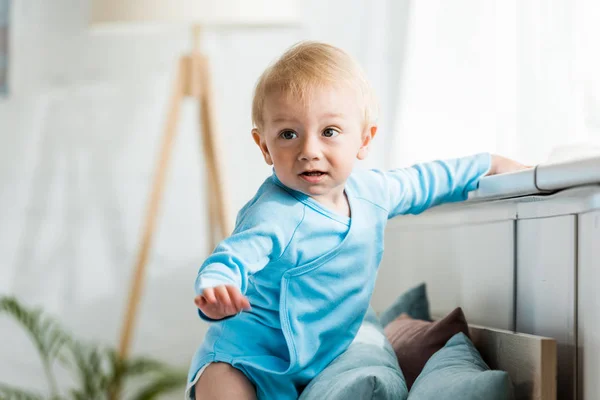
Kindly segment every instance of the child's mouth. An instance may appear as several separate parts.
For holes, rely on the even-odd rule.
[[[317,183],[319,182],[325,177],[326,173],[319,171],[306,171],[300,174],[301,178],[310,183]]]

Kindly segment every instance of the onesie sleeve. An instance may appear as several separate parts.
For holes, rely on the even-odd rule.
[[[288,245],[299,222],[294,221],[295,212],[288,210],[287,214],[277,206],[270,207],[264,204],[259,205],[239,216],[233,234],[219,243],[211,255],[204,261],[199,270],[195,283],[195,295],[201,295],[205,289],[222,285],[235,285],[244,295],[247,289],[248,277],[264,268],[268,263],[281,257]],[[200,315],[204,320],[213,321],[207,317],[199,310]]]
[[[433,206],[443,203],[467,200],[468,192],[476,189],[481,178],[486,175],[490,168],[491,162],[491,156],[488,152],[467,157],[419,164],[406,168],[402,168],[383,172],[377,171],[384,186],[384,190],[387,194],[388,209],[388,219],[401,214],[418,214]]]

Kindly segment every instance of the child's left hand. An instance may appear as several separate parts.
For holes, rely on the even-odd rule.
[[[498,155],[492,154],[491,159],[491,166],[489,171],[485,176],[507,173],[532,168],[531,166],[527,166],[513,160]]]

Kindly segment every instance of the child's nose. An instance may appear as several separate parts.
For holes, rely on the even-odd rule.
[[[321,156],[321,150],[320,143],[318,139],[313,137],[313,135],[307,135],[302,144],[301,150],[299,154],[299,159],[303,161],[318,160]]]

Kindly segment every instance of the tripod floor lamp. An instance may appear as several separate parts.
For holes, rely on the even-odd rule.
[[[148,201],[143,231],[131,281],[130,290],[121,332],[119,351],[123,359],[128,356],[139,303],[144,283],[146,266],[151,245],[178,123],[180,104],[185,97],[194,97],[199,107],[199,124],[203,146],[202,150],[207,174],[206,186],[209,222],[207,234],[211,248],[222,238],[229,234],[233,228],[227,207],[228,199],[220,166],[219,137],[215,127],[214,108],[208,59],[200,50],[200,29],[218,26],[233,27],[267,27],[297,23],[297,6],[294,0],[92,0],[91,11],[91,26],[106,31],[109,26],[153,24],[162,26],[185,25],[189,27],[193,38],[193,48],[189,54],[182,55],[178,62],[176,78],[174,82],[152,188]]]

